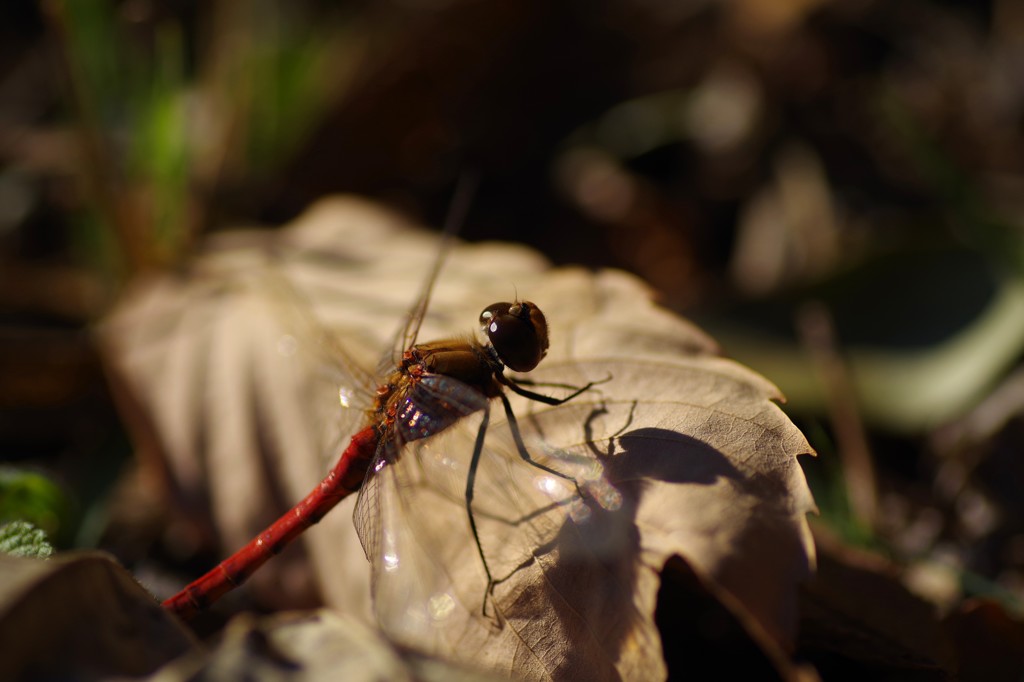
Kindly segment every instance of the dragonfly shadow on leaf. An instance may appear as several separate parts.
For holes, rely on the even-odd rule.
[[[534,640],[530,629],[543,622],[543,640],[554,644],[560,654],[550,659],[552,679],[572,679],[585,670],[587,679],[613,679],[617,677],[616,664],[625,648],[635,645],[642,616],[635,599],[640,558],[640,535],[636,522],[637,496],[628,495],[616,505],[606,508],[598,498],[575,499],[587,508],[587,514],[564,514],[559,527],[546,541],[534,547],[532,554],[497,583],[497,602],[503,621],[513,628],[521,628],[524,641]],[[612,472],[608,465],[626,454],[619,445],[608,439],[593,440],[596,432],[586,427],[608,412],[600,407],[583,420],[590,460],[596,458],[604,464],[606,475]],[[563,453],[563,465],[585,458],[580,454]],[[607,452],[601,452],[599,445],[609,445]],[[589,483],[582,486],[589,492]]]
[[[609,407],[603,405],[591,411],[584,423],[584,431],[587,448],[603,465],[605,478],[617,487],[626,482],[647,479],[670,483],[714,484],[720,478],[741,479],[742,475],[720,451],[703,441],[677,431],[653,427],[645,427],[628,430],[636,416],[637,403],[633,401],[623,424],[613,433],[599,438],[595,429],[597,421],[610,413]]]
[[[574,671],[587,670],[590,677],[615,679],[615,662],[624,655],[624,647],[635,646],[640,638],[646,646],[659,647],[652,634],[640,628],[642,617],[638,602],[641,539],[635,516],[647,482],[711,485],[722,479],[742,479],[742,475],[721,452],[698,439],[670,430],[646,427],[618,433],[612,439],[589,443],[590,450],[604,463],[604,475],[622,494],[622,504],[616,509],[605,509],[592,501],[585,523],[566,520],[553,540],[538,547],[523,569],[543,571],[543,579],[530,581],[504,615],[509,619],[530,614],[537,604],[548,604],[549,626],[570,641],[558,666],[570,678]],[[553,677],[559,679],[560,673],[553,670]]]
[[[628,646],[642,617],[633,600],[640,553],[640,538],[635,521],[635,505],[628,502],[614,510],[603,509],[595,503],[590,504],[591,512],[582,523],[566,519],[553,539],[535,548],[534,553],[499,584],[508,581],[510,598],[499,599],[503,621],[515,628],[521,623],[544,623],[545,637],[560,644],[560,657],[551,673],[552,679],[571,679],[585,670],[587,679],[616,679],[615,664],[623,647]]]
[[[710,485],[722,478],[738,480],[743,476],[724,454],[701,440],[678,432],[659,428],[646,427],[627,432],[617,438],[613,444],[622,450],[605,459],[606,476],[616,485],[631,481],[647,479],[669,483]]]

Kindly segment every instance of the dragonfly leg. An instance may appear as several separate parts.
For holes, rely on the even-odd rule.
[[[490,410],[489,406],[484,409],[468,470],[465,496],[467,513],[471,530],[487,579],[487,583],[482,608],[482,616],[487,617],[487,603],[492,594],[496,582],[493,577],[482,547],[472,505],[476,475],[489,422]],[[587,497],[575,477],[558,471],[534,460],[530,454],[522,438],[518,423],[508,398],[504,393],[499,393],[519,456],[527,463],[550,474],[571,482],[581,498]],[[574,392],[563,398],[556,398],[533,392],[523,388],[499,373],[498,380],[516,393],[530,399],[554,406],[566,403],[594,386],[611,380],[611,375],[599,381],[590,382],[579,388],[562,384],[551,385],[564,388],[575,388]],[[545,385],[532,382],[528,382],[532,385]]]
[[[553,406],[557,406],[568,402],[597,385],[606,383],[612,379],[611,374],[602,380],[589,382],[585,385],[577,388],[570,385],[554,383],[548,384],[524,380],[515,381],[498,373],[497,378],[504,385],[517,394],[531,400]],[[563,398],[557,398],[539,393],[523,388],[521,384],[525,385],[546,386],[565,388],[575,388],[574,392]]]
[[[472,534],[487,578],[487,582],[482,607],[482,616],[488,617],[486,609],[488,598],[492,593],[495,582],[493,578],[482,547],[476,522],[472,507],[474,492],[475,479],[482,451],[490,414],[489,404],[483,411],[483,417],[478,432],[468,470],[465,496],[466,508]]]
[[[518,423],[507,396],[502,393],[501,398],[511,431],[519,456],[527,463],[550,474],[572,482],[578,495],[582,498],[587,497],[575,477],[556,470],[534,460],[530,454],[522,438]],[[579,390],[576,395],[592,385],[588,383],[588,387]]]
[[[524,386],[548,388],[557,388],[574,391],[579,391],[579,386],[575,384],[556,382],[548,382],[538,381],[525,377],[517,377],[509,380],[520,386]],[[581,390],[586,390],[596,384],[604,383],[611,379],[610,375],[609,377],[597,382],[593,382]]]

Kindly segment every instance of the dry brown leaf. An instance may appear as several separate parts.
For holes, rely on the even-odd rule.
[[[1019,680],[1024,669],[1024,620],[1017,614],[1009,613],[1003,604],[987,599],[972,598],[965,601],[945,619],[944,628],[955,646],[959,678],[963,680]]]
[[[94,553],[66,553],[49,559],[21,558],[0,554],[0,678],[8,680],[23,679],[108,679],[114,675],[135,676],[146,674],[197,646],[188,632],[179,622],[161,609],[127,572],[107,555]]]
[[[473,417],[409,450],[397,470],[404,475],[399,499],[383,487],[385,531],[394,529],[402,570],[382,572],[377,581],[377,610],[386,632],[427,652],[527,678],[654,679],[666,675],[653,615],[661,568],[679,554],[706,580],[730,596],[745,625],[783,648],[790,647],[796,622],[796,588],[813,566],[813,547],[804,516],[814,505],[795,457],[811,448],[775,404],[777,389],[752,371],[716,355],[716,345],[695,327],[653,305],[640,282],[620,272],[549,268],[539,256],[519,246],[486,244],[455,246],[438,280],[420,341],[471,331],[483,306],[518,295],[540,304],[551,325],[552,350],[532,379],[564,383],[609,380],[559,408],[515,399],[514,404],[530,453],[551,465],[586,479],[595,500],[612,485],[622,494],[619,509],[561,503],[549,477],[518,460],[499,403],[493,411],[473,502],[484,548],[498,583],[492,605],[503,619],[481,618],[484,572],[468,530],[463,495],[467,462],[480,418]],[[353,198],[323,201],[282,232],[227,236],[185,275],[140,285],[101,329],[109,363],[154,428],[177,484],[185,491],[204,491],[226,550],[240,545],[319,481],[336,449],[323,446],[359,426],[361,410],[338,408],[337,384],[358,385],[362,377],[321,369],[338,338],[354,363],[372,369],[417,294],[437,248],[436,238],[403,224],[392,215]],[[352,613],[369,613],[368,566],[351,526],[352,499],[304,536],[327,604]]]
[[[354,682],[387,680],[395,682],[411,681],[434,682],[485,682],[496,678],[427,658],[396,647],[376,632],[355,620],[326,610],[257,619],[243,615],[230,622],[215,648],[193,652],[169,664],[147,679],[151,682],[174,682],[201,679],[266,681],[339,680]]]
[[[803,586],[801,598],[801,656],[814,662],[825,679],[835,675],[849,679],[891,679],[948,680],[956,666],[951,641],[943,635],[935,606],[910,592],[900,579],[901,569],[883,557],[844,545],[826,531],[815,533],[819,553],[819,570],[813,579]]]

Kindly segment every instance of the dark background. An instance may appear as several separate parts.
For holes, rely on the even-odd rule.
[[[1019,616],[1024,585],[1022,331],[1024,304],[1019,285],[1024,256],[1024,8],[1017,2],[912,2],[797,0],[545,2],[452,0],[375,2],[18,2],[0,7],[0,448],[4,518],[30,518],[60,547],[103,545],[131,566],[160,553],[159,519],[134,515],[117,487],[132,451],[109,396],[89,330],[134,277],[186,263],[206,234],[247,224],[282,225],[323,194],[349,191],[381,200],[432,226],[442,224],[459,173],[471,169],[482,179],[461,236],[526,242],[559,264],[625,268],[648,281],[661,302],[710,329],[726,351],[777,382],[790,399],[787,409],[820,453],[805,465],[822,512],[818,530],[895,560],[910,587],[947,613],[968,597],[983,597]],[[913,583],[920,571],[935,580]]]

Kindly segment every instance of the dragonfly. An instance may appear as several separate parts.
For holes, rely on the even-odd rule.
[[[359,492],[353,519],[368,560],[386,564],[397,561],[389,535],[381,531],[381,500],[395,491],[382,491],[385,469],[400,466],[405,448],[437,436],[470,415],[481,414],[466,473],[463,497],[468,525],[487,581],[480,611],[487,616],[487,599],[497,583],[482,544],[474,507],[474,492],[494,400],[501,403],[518,457],[537,470],[566,483],[577,502],[588,495],[575,477],[535,459],[524,441],[507,392],[551,407],[565,404],[611,377],[574,386],[567,384],[536,384],[526,379],[509,376],[508,371],[520,374],[534,370],[545,356],[549,345],[547,320],[538,306],[527,300],[494,303],[483,310],[478,319],[480,337],[458,337],[418,343],[418,335],[430,301],[430,294],[452,242],[451,235],[465,210],[467,188],[460,186],[446,225],[442,243],[421,294],[396,338],[396,360],[377,389],[365,424],[355,432],[327,475],[295,506],[220,564],[162,603],[166,609],[187,621],[248,579],[261,566],[318,521],[346,497]],[[563,389],[567,394],[557,398],[532,389],[546,387]]]

